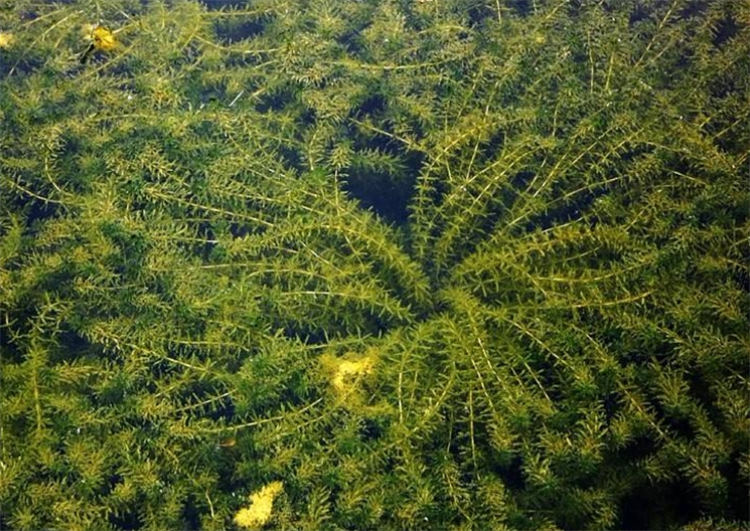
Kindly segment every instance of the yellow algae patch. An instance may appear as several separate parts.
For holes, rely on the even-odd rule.
[[[106,28],[99,26],[93,30],[92,38],[95,48],[105,51],[111,51],[117,46],[117,42],[113,32]]]
[[[250,494],[249,499],[251,503],[250,507],[241,509],[234,517],[234,521],[238,526],[250,529],[257,529],[263,526],[270,520],[272,513],[273,502],[276,497],[283,489],[283,483],[279,481],[275,481],[266,485],[258,491]]]
[[[114,32],[103,26],[96,24],[84,24],[81,28],[81,35],[85,41],[93,43],[95,49],[105,51],[111,51],[116,47],[117,41]]]
[[[14,35],[8,32],[0,32],[0,49],[6,48],[10,48],[15,41]]]
[[[368,374],[372,371],[373,361],[368,358],[364,358],[358,361],[350,361],[344,360],[339,363],[335,374],[332,380],[332,385],[339,391],[344,391],[349,384],[360,376]]]
[[[373,372],[376,360],[374,353],[371,352],[365,355],[350,352],[341,357],[338,357],[332,354],[324,354],[321,358],[321,362],[324,370],[328,376],[333,387],[337,394],[344,395],[348,394],[354,391],[357,382],[363,377]]]

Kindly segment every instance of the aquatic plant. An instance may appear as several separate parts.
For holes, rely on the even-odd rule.
[[[748,207],[750,8],[741,2],[509,0],[256,1],[252,3],[16,0],[0,11],[0,133],[0,525],[15,529],[226,529],[263,487],[280,484],[266,527],[282,529],[576,529],[747,526],[748,438]],[[110,30],[118,45],[94,49],[82,65],[94,25]]]

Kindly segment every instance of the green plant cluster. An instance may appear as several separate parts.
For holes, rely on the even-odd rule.
[[[260,0],[249,2],[100,0],[10,0],[0,9],[0,526],[9,529],[227,529],[252,492],[281,481],[268,529],[747,529],[750,474],[749,298],[750,4],[731,0]],[[112,30],[117,45],[79,61],[94,23]]]

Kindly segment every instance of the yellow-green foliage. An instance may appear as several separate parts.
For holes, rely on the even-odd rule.
[[[733,0],[434,0],[76,1],[9,0],[0,7],[0,527],[12,529],[227,529],[241,525],[265,485],[285,485],[267,512],[249,522],[270,529],[588,529],[747,526],[750,431],[748,306],[750,7]],[[95,26],[113,43],[90,47]]]

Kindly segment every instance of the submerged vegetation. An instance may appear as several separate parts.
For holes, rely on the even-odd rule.
[[[261,0],[245,2],[99,0],[60,1],[12,0],[0,9],[0,526],[13,529],[223,529],[244,525],[280,529],[731,529],[747,526],[750,461],[748,212],[750,4],[728,0]]]

